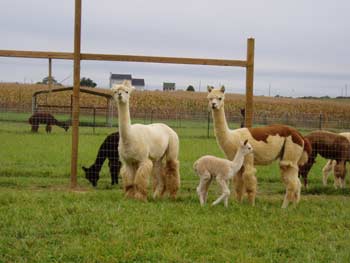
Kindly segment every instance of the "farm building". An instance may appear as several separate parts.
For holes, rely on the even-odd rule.
[[[111,89],[114,84],[120,84],[125,80],[130,80],[131,82],[132,78],[131,74],[112,74],[111,72],[110,77],[110,87]]]
[[[143,91],[145,88],[145,80],[143,79],[136,78],[132,78],[132,75],[130,74],[112,74],[111,72],[110,77],[110,88],[115,84],[120,84],[125,80],[129,80],[131,81],[133,86],[138,90]]]
[[[132,78],[132,87],[133,85],[136,89],[137,90],[143,91],[145,88],[145,80],[143,79],[136,79]]]
[[[176,84],[174,83],[167,82],[163,82],[163,91],[175,91],[176,89]]]

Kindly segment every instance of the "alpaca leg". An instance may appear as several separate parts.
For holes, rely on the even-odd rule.
[[[225,207],[228,207],[228,202],[230,195],[230,194],[226,196],[224,200],[224,203]],[[226,183],[229,190],[229,180],[226,181]]]
[[[346,165],[345,161],[337,161],[334,167],[334,178],[335,176],[334,185],[337,190],[337,187],[343,188],[343,177],[345,180],[346,169],[345,165]]]
[[[211,182],[211,175],[207,172],[202,173],[204,174],[198,174],[200,177],[200,182],[196,189],[200,202],[201,206],[202,206],[206,203],[208,192],[209,186]]]
[[[114,184],[118,184],[118,174],[120,169],[119,162],[114,160],[110,160],[109,163],[109,167],[111,178],[111,184],[114,185]]]
[[[328,160],[328,161],[325,166],[324,166],[322,170],[323,176],[323,185],[326,186],[327,184],[327,182],[329,174],[333,169],[334,163],[336,161],[332,160]]]
[[[288,165],[286,161],[284,161],[281,165],[280,163],[280,168],[282,176],[282,180],[286,187],[286,192],[282,206],[282,208],[287,208],[289,204],[289,202],[293,202],[296,204],[300,201],[301,183],[298,177],[298,169],[297,165],[288,164],[290,165]]]
[[[233,178],[233,183],[236,200],[239,202],[242,202],[243,196],[243,195],[245,192],[244,184],[243,179],[243,173],[244,169],[242,166],[242,169],[238,172],[237,173]]]
[[[134,181],[135,170],[133,166],[129,165],[123,164],[120,170],[120,174],[122,178],[124,191],[126,197],[133,198],[135,194],[135,190]]]
[[[217,176],[216,179],[219,185],[221,186],[222,192],[221,196],[215,200],[212,204],[212,206],[214,206],[218,204],[223,200],[225,200],[225,207],[227,207],[227,200],[230,195],[230,191],[226,182],[226,180],[225,180],[219,176]]]
[[[163,195],[165,191],[165,186],[164,173],[163,164],[161,160],[156,162],[155,161],[154,166],[152,171],[153,185],[153,198],[155,199]]]
[[[245,168],[245,170],[243,174],[243,178],[244,184],[247,194],[249,203],[253,206],[255,205],[255,201],[257,189],[257,180],[255,175],[256,171],[257,170],[253,167],[248,167],[250,168]]]
[[[174,131],[169,138],[169,143],[166,155],[165,175],[166,189],[169,193],[169,194],[174,200],[176,197],[177,192],[180,187],[180,182],[179,163],[178,159],[179,149],[179,140],[177,135]]]
[[[135,183],[135,193],[134,197],[139,200],[146,201],[147,199],[147,189],[149,181],[149,176],[150,176],[152,172],[153,164],[151,160],[147,159],[148,160],[141,161],[137,170],[135,174],[134,185]]]
[[[47,124],[46,127],[46,131],[47,133],[51,133],[52,127],[51,125]]]
[[[33,124],[31,130],[33,132],[38,132],[39,126],[38,124]]]
[[[176,195],[178,190],[180,186],[180,181],[179,166],[179,162],[176,160],[168,160],[166,161],[165,174],[166,190],[168,191],[170,196],[174,199],[176,198]]]

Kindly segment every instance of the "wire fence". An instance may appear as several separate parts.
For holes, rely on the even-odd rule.
[[[185,111],[163,112],[151,109],[141,112],[135,110],[131,111],[131,116],[133,123],[151,124],[152,123],[163,122],[174,128],[185,128],[198,129],[197,133],[192,133],[193,137],[213,136],[212,130],[213,124],[211,113],[204,110],[203,112]],[[275,124],[282,124],[291,126],[298,129],[305,129],[309,130],[320,129],[329,130],[339,132],[350,129],[350,120],[334,118],[321,112],[319,114],[303,113],[293,114],[287,113],[277,116],[272,112],[263,111],[255,113],[254,118],[254,126],[259,126]],[[80,111],[80,121],[79,125],[83,127],[91,127],[91,131],[94,132],[94,128],[99,127],[118,127],[118,112],[115,110],[110,118],[108,114],[108,109],[104,107],[81,106]],[[0,109],[0,122],[15,122],[29,125],[28,120],[33,113],[24,108],[18,107],[6,107]],[[70,121],[72,112],[70,106],[51,105],[41,105],[39,104],[35,112],[42,113],[49,113],[61,120]],[[231,128],[236,128],[243,127],[244,123],[244,117],[237,112],[237,114],[226,114],[226,118],[228,123]]]
[[[63,178],[67,180],[70,175],[71,130],[65,131],[70,124],[72,109],[69,105],[46,104],[40,100],[34,113],[29,103],[23,105],[23,96],[17,104],[0,105],[0,134],[2,141],[2,147],[0,147],[0,158],[2,162],[0,169],[0,176],[18,176],[26,178]],[[108,107],[95,106],[82,106],[80,110],[79,147],[79,178],[87,178],[84,182],[96,185],[100,178],[113,184],[118,183],[118,172],[120,168],[120,163],[118,157],[118,138],[116,134],[118,127],[118,113],[115,107],[110,116]],[[181,174],[185,186],[189,182],[193,182],[193,162],[203,154],[223,155],[215,140],[214,127],[211,113],[204,107],[202,111],[193,111],[191,107],[172,111],[160,111],[151,107],[142,111],[131,107],[131,117],[132,123],[150,124],[155,123],[166,123],[178,133],[180,139],[181,167]],[[273,124],[284,124],[296,128],[306,136],[316,130],[329,131],[336,133],[346,132],[350,127],[350,119],[333,117],[328,113],[321,112],[317,114],[305,113],[294,114],[288,111],[282,114],[264,110],[254,112],[254,126],[261,126]],[[238,109],[236,113],[227,112],[226,117],[229,128],[234,129],[240,128],[244,122],[244,117]],[[336,155],[326,154],[348,151],[337,147],[327,146],[323,152],[319,153],[326,159]],[[326,170],[342,170],[342,168],[333,163],[329,163]],[[342,187],[345,183],[344,179],[337,179],[337,187]],[[346,163],[350,150],[341,158]],[[316,146],[322,140],[318,138],[313,142]],[[35,119],[32,114],[45,114]],[[345,178],[340,171],[338,178]],[[337,141],[332,145],[341,145]],[[275,180],[279,180],[278,175]]]

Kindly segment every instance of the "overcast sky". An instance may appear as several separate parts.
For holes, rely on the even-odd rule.
[[[225,0],[218,1],[196,0],[179,0],[175,1],[153,0],[146,1],[138,0],[119,1],[113,0],[82,0],[82,52],[118,54],[191,57],[207,58],[246,59],[246,42],[249,37],[255,37],[255,75],[254,86],[256,95],[269,95],[269,86],[272,97],[277,94],[286,96],[323,95],[338,96],[344,94],[346,85],[350,97],[350,0],[296,0],[292,1],[270,0],[241,1]],[[0,49],[51,51],[73,51],[74,0],[49,1],[45,0],[0,0]],[[243,93],[245,89],[245,70],[241,68],[114,62],[83,61],[81,76],[90,77],[102,87],[107,87],[110,72],[131,74],[136,78],[144,78],[148,87],[160,87],[163,81],[176,82],[178,88],[186,88],[190,83],[197,89],[205,90],[207,84],[216,85],[225,84],[229,92]],[[47,60],[6,58],[0,57],[0,81],[37,82],[47,75]],[[53,76],[64,84],[72,83],[72,61],[53,60]]]

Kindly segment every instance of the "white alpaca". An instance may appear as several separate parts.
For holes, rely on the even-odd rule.
[[[329,174],[332,172],[335,174],[334,171],[336,163],[336,161],[334,160],[328,160],[326,164],[323,168],[322,170],[323,176],[323,185],[326,186],[327,184]],[[335,189],[340,188],[345,188],[345,177],[336,177],[335,175],[334,180],[334,185]],[[350,134],[349,132],[345,132],[343,133],[339,133],[339,135],[341,135],[347,138],[349,141],[350,143]],[[350,172],[350,167],[349,170]]]
[[[203,206],[206,202],[208,193],[208,189],[213,177],[215,177],[222,190],[221,196],[214,201],[211,205],[218,205],[223,199],[226,208],[228,204],[228,199],[230,195],[230,191],[228,186],[229,182],[237,173],[242,167],[244,161],[244,157],[248,154],[252,153],[253,150],[247,139],[245,142],[241,144],[233,160],[233,161],[212,156],[208,155],[202,157],[195,162],[193,167],[196,173],[200,178],[200,182],[197,188],[197,193],[199,197],[200,203]]]
[[[124,189],[126,196],[144,201],[147,200],[147,191],[149,176],[153,174],[153,197],[155,198],[164,194],[167,190],[171,196],[175,198],[180,185],[179,164],[178,160],[179,146],[178,134],[165,124],[152,124],[148,125],[136,124],[131,125],[129,106],[129,98],[134,88],[129,81],[124,81],[122,84],[116,85],[112,88],[113,95],[118,107],[120,140],[118,149],[120,158],[122,164],[121,175],[123,179]],[[165,160],[165,168],[163,165],[163,160]]]

